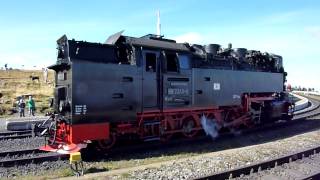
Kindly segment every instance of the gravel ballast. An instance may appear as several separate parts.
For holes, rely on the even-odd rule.
[[[212,173],[218,172],[242,166],[249,165],[256,162],[268,160],[280,156],[295,152],[304,149],[319,146],[320,130],[296,136],[294,137],[263,144],[246,147],[218,152],[209,153],[201,156],[174,161],[156,168],[134,171],[129,173],[129,177],[135,179],[188,179],[211,174]],[[114,176],[114,178],[118,178],[122,176]]]
[[[25,179],[21,177],[24,176],[30,176],[34,175],[36,176],[48,174],[48,170],[49,171],[56,169],[64,169],[69,168],[69,165],[67,161],[56,161],[52,162],[44,162],[40,164],[28,164],[24,166],[13,167],[7,168],[0,168],[0,178],[6,178],[11,179],[17,177],[21,179]],[[28,178],[31,179],[39,179],[34,177],[35,178]]]
[[[111,176],[114,179],[119,179],[123,178],[124,174],[130,179],[190,179],[234,168],[247,165],[254,163],[271,159],[286,154],[295,152],[300,149],[311,148],[320,145],[320,142],[316,139],[320,139],[320,131],[316,131],[284,140],[258,145],[235,149],[227,150],[219,152],[215,152],[202,155],[195,157],[172,161],[164,163],[158,167],[152,168],[143,167],[143,169],[131,171],[128,168],[128,172],[122,172],[122,174]]]
[[[17,176],[21,178],[23,176],[38,175],[36,176],[47,174],[48,172],[49,171],[57,169],[64,169],[69,168],[69,166],[68,161],[56,161],[52,162],[44,162],[40,164],[29,164],[21,166],[6,168],[4,168],[0,167],[0,178],[8,178],[10,179]],[[12,139],[1,141],[0,142],[1,146],[0,147],[0,152],[5,152],[14,150],[16,151],[20,150],[38,148],[43,145],[44,145],[44,138],[42,137],[36,137],[34,138]],[[43,155],[43,153],[38,153],[33,155],[31,154],[27,154],[20,156],[6,157],[0,158],[0,160],[8,160],[14,158],[25,158],[39,156]]]
[[[45,142],[43,137],[37,137],[33,138],[32,137],[28,138],[16,139],[11,139],[0,141],[1,146],[0,147],[0,152],[15,151],[27,149],[39,148],[40,146],[44,145]]]
[[[203,153],[195,156],[169,161],[150,164],[123,169],[116,170],[100,173],[88,174],[83,177],[85,179],[99,178],[124,179],[189,179],[214,173],[267,160],[280,156],[310,148],[315,147],[320,145],[320,119],[315,120],[308,120],[303,123],[277,129],[273,129],[247,135],[243,135],[229,139],[225,139],[223,143],[227,142],[229,143],[225,149],[213,150],[203,149],[204,151],[208,151],[210,153]],[[211,142],[216,146],[221,146],[221,142]]]
[[[112,157],[108,160],[101,160],[105,162],[85,162],[85,167],[98,167],[108,163],[109,160],[116,162],[127,159],[130,162],[136,162],[137,166],[125,166],[117,170],[113,170],[97,174],[91,173],[82,178],[92,178],[101,177],[103,180],[107,176],[114,179],[188,179],[245,165],[270,159],[274,157],[301,150],[302,149],[320,145],[320,120],[307,120],[306,122],[280,128],[275,128],[259,132],[211,142],[203,144],[192,144],[182,147],[178,147],[167,149],[150,150],[144,153],[136,153],[132,152],[132,155],[124,155],[121,159],[117,160]],[[30,165],[13,168],[0,168],[0,177],[6,177],[23,176],[27,175],[35,178],[41,176],[50,177],[52,172],[60,172],[69,169],[67,161],[58,161],[56,162],[49,162],[36,165]],[[159,159],[159,162],[150,164],[150,162],[143,166],[139,166],[144,159],[141,154],[148,154]],[[175,159],[185,153],[182,149],[190,149],[194,151],[193,157],[186,156],[177,160],[168,161],[164,160],[170,156],[171,159]],[[43,144],[43,138],[38,138],[40,145]],[[14,144],[20,144],[22,143],[12,142]],[[172,154],[168,151],[175,152]],[[9,148],[11,145],[7,144]],[[160,160],[163,156],[164,159]],[[30,144],[26,141],[25,143]]]

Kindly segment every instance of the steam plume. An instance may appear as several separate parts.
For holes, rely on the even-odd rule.
[[[219,126],[215,121],[214,119],[209,119],[204,115],[202,115],[201,120],[201,124],[207,136],[208,135],[209,135],[213,138],[211,139],[215,139],[219,134],[218,132]]]

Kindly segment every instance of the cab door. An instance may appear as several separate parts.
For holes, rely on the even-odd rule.
[[[144,51],[143,52],[143,71],[142,90],[142,94],[143,110],[152,110],[159,109],[159,93],[160,79],[159,52],[155,51],[152,51],[146,50]]]
[[[180,53],[172,52],[167,51],[163,53],[165,58],[164,57],[163,74],[163,86],[162,84],[163,90],[163,109],[182,108],[192,107],[192,79],[191,64],[189,55]]]

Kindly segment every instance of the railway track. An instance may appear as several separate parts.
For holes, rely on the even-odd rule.
[[[14,131],[0,132],[0,141],[2,140],[15,139],[26,138],[30,137],[34,137],[36,135],[31,132],[33,131],[28,130],[26,131]]]
[[[197,180],[207,180],[234,179],[294,179],[320,179],[320,146],[313,148],[309,149],[299,152],[287,155],[270,160],[257,163],[251,165],[217,173],[202,177],[197,178]]]
[[[64,154],[52,153],[45,152],[38,149],[27,149],[25,150],[14,151],[2,152],[0,154],[0,167],[9,167],[34,163],[34,164],[39,163],[41,163],[47,161],[54,161],[63,159],[67,157],[69,155]]]
[[[199,180],[206,180],[233,179],[320,179],[320,146],[313,148],[304,150],[296,153],[290,154],[280,157],[275,158],[267,161],[260,162],[250,165],[212,174],[197,178]],[[294,116],[294,120],[281,124],[280,126],[284,125],[288,125],[288,123],[298,123],[308,118],[311,118],[320,115],[320,102],[319,100],[308,97],[311,102],[314,106],[313,108],[301,112]]]
[[[306,110],[302,110],[295,114],[294,119],[295,120],[305,118],[310,118],[316,116],[320,114],[320,101],[316,99],[309,97],[307,97],[312,104],[313,106],[313,108],[307,108]]]
[[[29,150],[6,152],[0,152],[0,167],[9,167],[33,163],[40,163],[46,161],[53,161],[66,158],[68,155],[64,155],[52,153],[48,153],[41,151],[37,149],[29,149]],[[146,151],[146,149],[157,149],[165,147],[169,148],[177,146],[184,144],[188,144],[196,142],[198,143],[211,142],[212,140],[211,138],[203,136],[198,137],[191,139],[187,139],[183,140],[179,139],[174,140],[164,143],[151,142],[149,143],[143,143],[143,145],[134,145],[129,148],[120,147],[116,147],[112,149],[108,153],[108,155],[117,154],[126,154],[129,152],[135,152]],[[294,120],[288,122],[284,122],[278,123],[274,125],[268,125],[247,130],[243,131],[243,134],[252,133],[266,129],[271,128],[275,128],[273,127],[279,128],[283,127],[289,124],[293,124],[298,123],[309,117],[312,117],[320,114],[320,103],[316,100],[312,100],[314,103],[318,102],[318,104],[312,109],[305,112],[306,113],[299,114],[299,117]],[[25,136],[30,137],[32,136],[31,131],[16,131],[14,132],[10,132],[0,133],[0,136],[7,136],[10,140],[10,137],[21,136],[19,137]],[[234,135],[231,133],[226,133],[217,139],[224,139]],[[25,155],[30,156],[32,157],[26,157]],[[16,158],[9,158],[13,156]]]

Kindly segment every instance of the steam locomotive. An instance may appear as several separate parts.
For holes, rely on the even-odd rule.
[[[281,56],[243,48],[237,48],[233,49],[231,43],[226,49],[217,44],[200,45],[196,44],[181,43],[156,35],[150,34],[139,38],[125,36],[120,32],[110,36],[104,43],[94,43],[81,41],[69,40],[65,35],[57,40],[57,62],[48,68],[55,70],[55,79],[54,108],[55,112],[50,121],[46,132],[49,137],[48,144],[40,148],[47,151],[57,151],[61,153],[71,153],[86,147],[88,143],[95,143],[100,150],[109,150],[119,138],[135,137],[143,141],[151,141],[156,140],[167,141],[175,134],[180,134],[188,138],[194,137],[207,125],[213,123],[216,132],[246,128],[279,120],[292,120],[292,105],[284,88],[286,73],[283,68]]]

